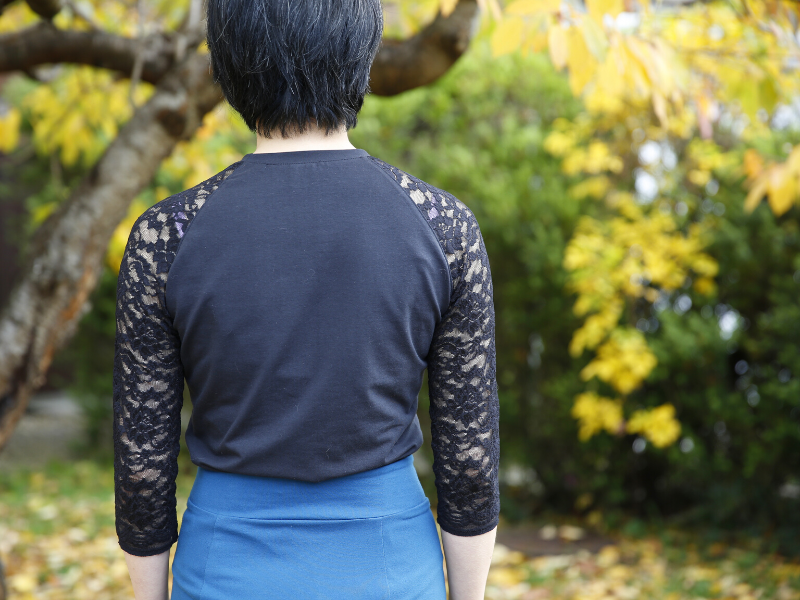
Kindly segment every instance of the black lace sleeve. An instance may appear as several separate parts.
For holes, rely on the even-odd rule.
[[[169,549],[178,538],[175,487],[181,430],[180,416],[184,385],[183,370],[180,360],[180,342],[165,306],[165,294],[168,272],[186,229],[211,192],[236,168],[238,164],[186,191],[161,201],[143,213],[133,226],[120,267],[117,290],[115,355],[113,379],[113,420],[116,528],[121,548],[132,555],[147,556],[159,554]]]
[[[470,209],[453,196],[379,160],[374,159],[408,194],[429,223],[440,242],[449,266],[452,286],[450,305],[436,329],[428,358],[428,372],[432,434],[433,468],[438,496],[437,520],[443,531],[460,536],[476,536],[491,530],[498,524],[500,507],[498,478],[499,456],[499,403],[497,393],[494,330],[495,326],[491,276],[488,258],[478,223]]]

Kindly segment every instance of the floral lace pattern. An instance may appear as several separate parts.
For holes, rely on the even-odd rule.
[[[180,343],[165,306],[165,294],[168,272],[187,227],[209,196],[241,163],[235,163],[222,172],[190,189],[161,201],[144,212],[133,226],[119,272],[117,292],[113,411],[116,528],[121,548],[131,554],[141,556],[156,555],[168,549],[178,538],[175,487],[181,431],[180,415],[183,397],[184,376],[180,358]]]
[[[438,521],[443,530],[456,535],[468,536],[486,533],[497,525],[500,506],[498,480],[499,452],[499,403],[497,395],[492,284],[488,258],[477,221],[469,208],[449,193],[434,187],[374,157],[369,158],[391,176],[410,197],[436,234],[450,268],[452,290],[449,308],[436,329],[428,358],[428,371],[434,471],[438,496]]]

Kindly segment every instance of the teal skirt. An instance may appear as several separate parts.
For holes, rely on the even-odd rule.
[[[446,600],[443,557],[434,517],[413,465],[413,455],[377,469],[316,483],[214,472],[199,468],[184,514],[173,564],[172,600],[322,599],[335,600],[375,599],[408,600]]]

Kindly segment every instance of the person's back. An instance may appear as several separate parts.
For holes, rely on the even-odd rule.
[[[364,150],[329,150],[246,155],[189,222],[168,276],[166,304],[183,347],[181,357],[194,408],[186,440],[195,464],[221,471],[318,481],[384,466],[407,456],[419,448],[423,438],[416,416],[416,402],[434,330],[449,304],[451,282],[446,258],[434,234],[407,193]]]
[[[135,222],[121,267],[118,291],[118,340],[115,367],[115,462],[118,533],[136,585],[136,557],[161,557],[178,538],[174,499],[183,381],[186,377],[194,408],[186,438],[193,463],[201,467],[181,530],[175,567],[180,597],[228,597],[251,589],[258,577],[275,579],[256,564],[231,585],[224,574],[243,565],[235,562],[212,583],[205,567],[195,573],[192,568],[241,554],[257,561],[266,544],[313,548],[318,562],[331,563],[380,539],[383,567],[369,559],[323,580],[342,590],[364,583],[364,597],[383,597],[366,582],[381,579],[387,591],[425,589],[425,598],[441,598],[435,572],[426,567],[439,551],[431,546],[429,512],[410,460],[422,443],[416,404],[424,370],[428,369],[438,510],[453,599],[481,596],[499,512],[497,477],[499,442],[491,278],[485,249],[474,214],[456,198],[350,145],[344,133],[343,142],[317,141],[308,149],[259,136],[259,149],[214,177],[151,207]],[[379,538],[374,529],[339,531],[337,542],[322,530],[343,517],[348,521],[381,525]],[[404,539],[419,541],[419,565],[412,567]],[[275,567],[299,567],[298,556],[272,559]],[[221,518],[237,524],[226,539]],[[283,538],[280,523],[295,522]],[[243,535],[261,546],[242,546]],[[311,597],[300,589],[294,589],[295,597]]]

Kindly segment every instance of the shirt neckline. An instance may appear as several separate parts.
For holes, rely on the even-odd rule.
[[[296,151],[269,153],[252,153],[244,155],[243,161],[262,164],[280,164],[303,163],[311,163],[344,160],[366,157],[369,156],[368,152],[362,149],[355,148],[351,149],[317,150]]]

